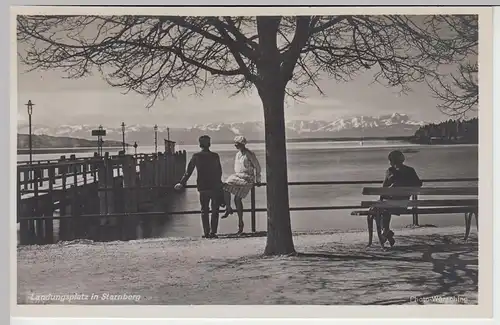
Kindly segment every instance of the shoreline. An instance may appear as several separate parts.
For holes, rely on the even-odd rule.
[[[478,145],[477,143],[457,142],[421,143],[403,140],[387,139],[366,139],[356,138],[354,139],[311,139],[287,140],[287,143],[306,143],[329,142],[345,142],[378,141],[402,141],[408,144],[413,145],[434,146],[436,147],[446,145],[444,146],[455,145],[459,146],[462,145]],[[42,154],[58,154],[77,153],[97,151],[97,147],[69,147],[67,148],[37,148],[32,150],[33,155]],[[17,155],[29,155],[29,149],[22,148],[22,149],[17,148]],[[103,147],[103,150],[122,150],[122,147]],[[232,144],[232,142],[217,142],[216,145],[225,145]],[[179,143],[180,146],[194,146],[198,144]],[[264,141],[258,140],[252,140],[252,143],[259,144],[265,143]],[[362,144],[359,148],[363,148]]]
[[[429,299],[434,296],[463,298],[454,301],[444,299],[447,304],[478,304],[477,283],[478,252],[477,233],[473,228],[469,242],[463,243],[464,226],[434,228],[428,227],[395,229],[396,246],[384,252],[375,244],[366,249],[367,231],[293,233],[297,256],[262,256],[267,237],[203,239],[196,237],[147,239],[124,242],[96,243],[84,240],[39,246],[23,246],[17,248],[17,304],[142,305],[189,305],[193,304],[226,305],[266,304],[357,305],[418,304],[422,302],[429,304],[444,302]],[[95,295],[100,297],[124,294],[125,292],[139,299],[123,300],[106,299],[69,301],[33,301],[33,295]]]
[[[42,154],[56,154],[61,153],[59,154],[72,153],[90,152],[94,151],[97,152],[97,147],[69,147],[67,148],[37,148],[32,150],[33,155]],[[26,155],[30,153],[29,149],[24,149],[26,148],[19,149],[18,147],[17,151],[17,155]],[[121,147],[103,147],[103,150],[107,149],[111,149],[120,150],[123,148]]]

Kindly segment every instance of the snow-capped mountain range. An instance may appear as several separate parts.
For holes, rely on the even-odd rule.
[[[286,121],[286,133],[288,139],[327,138],[344,137],[373,137],[412,136],[418,128],[427,123],[420,121],[414,121],[406,114],[395,113],[376,117],[360,116],[341,118],[333,121],[311,120]],[[243,135],[250,140],[264,140],[264,122],[242,122],[240,123],[213,123],[201,125],[195,125],[189,128],[179,128],[169,124],[170,132],[170,139],[180,144],[196,144],[199,136],[206,134],[210,136],[214,142],[231,142],[235,135]],[[34,134],[40,134],[88,139],[96,139],[91,136],[91,129],[96,129],[97,125],[62,125],[55,127],[50,127],[38,125],[33,125]],[[154,140],[154,132],[151,125],[125,125],[126,142],[131,143],[135,142],[144,144],[152,145]],[[105,139],[121,141],[122,133],[119,121],[116,127],[104,126],[107,133]],[[163,145],[163,139],[167,137],[167,125],[158,125],[158,139],[159,145]],[[18,133],[28,133],[28,126],[24,124],[18,126]]]

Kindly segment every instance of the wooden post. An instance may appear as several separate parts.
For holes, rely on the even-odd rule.
[[[67,169],[67,166],[61,166],[59,167],[58,168],[58,174],[61,175],[65,173]],[[62,155],[59,160],[60,163],[64,163],[66,160],[66,159],[65,155]]]
[[[82,172],[83,181],[83,185],[86,186],[87,184],[87,178],[88,168],[88,164],[85,162],[83,162],[81,166]]]
[[[17,190],[17,217],[19,221],[20,225],[20,235],[19,242],[20,240],[20,245],[24,245],[29,244],[29,232],[30,234],[29,224],[28,220],[23,219],[26,215],[26,205],[22,202],[21,197],[21,192]],[[17,174],[18,184],[20,184],[21,178],[21,172],[18,170]],[[28,183],[25,183],[24,187],[26,190],[26,184]],[[27,180],[26,177],[25,180]]]
[[[71,160],[73,161],[71,167],[71,172],[73,176],[73,184],[74,186],[78,186],[78,169],[76,163],[76,159],[75,155],[71,155]]]
[[[71,230],[69,235],[71,240],[81,238],[80,215],[81,214],[80,207],[81,202],[80,200],[79,189],[77,185],[73,184],[71,188],[71,222],[70,220],[71,226]]]
[[[39,181],[41,170],[39,167],[34,170],[34,212],[33,217],[39,217],[43,214],[41,212],[43,205],[41,201],[44,198],[39,196]],[[34,243],[39,244],[43,244],[44,240],[44,227],[42,220],[39,219],[34,221],[36,228],[36,234],[34,239]]]
[[[164,171],[163,180],[163,185],[168,188],[167,189],[168,191],[169,183],[169,165],[170,161],[169,156],[167,152],[166,151],[163,157],[163,173]]]
[[[144,201],[144,189],[142,189],[143,186],[145,186],[144,171],[144,161],[143,159],[139,159],[138,162],[139,167],[138,176],[137,175],[138,181],[136,182],[140,187],[141,185],[141,189],[137,192],[138,200],[139,204],[140,203]]]
[[[59,206],[60,216],[65,216],[67,213],[67,170],[66,166],[58,167],[58,172],[61,174],[62,186],[59,197]],[[60,218],[59,221],[59,240],[63,241],[67,241],[67,236],[69,220],[66,218]],[[65,156],[61,156],[60,162],[64,163],[66,159],[65,160]]]
[[[53,190],[53,186],[55,179],[55,167],[50,167],[48,171],[49,182],[49,191],[47,195],[47,199],[46,206],[44,210],[44,216],[53,216],[54,200]],[[50,244],[54,242],[53,223],[53,219],[44,220],[46,236],[46,244]]]
[[[156,199],[160,196],[161,190],[161,189],[157,187],[161,185],[161,176],[162,178],[161,171],[161,161],[159,153],[155,153],[154,164],[154,180],[155,192],[154,190],[155,195],[155,199]]]
[[[170,158],[169,167],[169,173],[170,173],[169,177],[170,183],[172,186],[176,184],[177,183],[176,180],[177,182],[175,171],[176,173],[176,158],[173,153],[169,153]]]
[[[112,190],[113,180],[113,163],[109,156],[109,152],[105,152],[104,158],[102,162],[98,168],[98,178],[99,188],[102,191],[99,191],[100,205],[100,214],[106,215],[109,213],[115,212],[114,205],[114,198]],[[108,224],[110,221],[106,216],[100,220]]]
[[[142,201],[150,201],[152,196],[152,193],[151,188],[147,188],[153,186],[154,177],[154,167],[153,162],[154,161],[150,160],[150,157],[146,157],[144,161],[142,162],[140,171],[141,175],[141,185],[145,187],[147,187],[141,190]]]
[[[165,184],[164,179],[165,181],[165,157],[163,153],[162,152],[158,152],[157,160],[158,170],[158,182],[157,186],[164,186]],[[163,187],[162,189],[159,189],[159,193],[162,194],[164,191]]]
[[[95,162],[97,160],[100,158],[98,154],[99,153],[94,153],[94,160],[93,158],[94,163],[92,165],[92,170],[94,182],[98,181],[97,180],[98,174],[97,170],[97,166]]]
[[[78,170],[76,162],[76,157],[73,153],[70,157],[71,163],[69,170],[70,173],[73,177],[73,183],[70,191],[71,201],[70,205],[71,217],[68,221],[68,232],[69,240],[73,240],[78,238],[78,227],[79,207],[78,182]]]
[[[176,170],[177,174],[176,175],[176,182],[178,182],[182,177],[185,171],[186,167],[186,151],[184,150],[185,151],[180,151],[176,153],[177,156],[178,166]]]
[[[165,172],[164,181],[165,186],[170,187],[170,179],[171,181],[170,173],[171,167],[170,169],[171,161],[171,157],[168,152],[165,152],[164,159],[164,168]]]
[[[39,180],[38,178],[39,186],[39,187],[43,187],[44,183],[43,179],[44,177],[44,169],[39,167],[41,163],[39,160],[38,165],[38,170],[39,170],[38,174]]]
[[[84,214],[99,214],[99,202],[98,183],[94,182],[87,186],[86,194],[86,198],[85,205],[83,210]],[[100,222],[99,218],[92,217],[94,218],[86,218],[81,221],[85,224],[86,234],[86,238],[96,241],[100,240],[99,236]]]
[[[181,158],[182,156],[182,167],[183,173],[187,166],[187,154],[185,150],[183,150],[182,153]],[[182,173],[181,176],[182,178]]]
[[[54,166],[50,166],[48,169],[49,187],[49,189],[53,188],[53,184],[54,185],[56,180],[55,179],[55,168]]]
[[[176,167],[177,162],[177,158],[174,153],[169,153],[170,160],[169,163],[169,180],[173,187],[177,182],[176,173],[177,165]]]
[[[252,187],[251,192],[251,224],[252,232],[256,233],[256,213],[255,208],[256,210],[255,193],[255,187]]]
[[[35,225],[35,220],[31,219],[29,220],[28,221],[29,232],[28,238],[27,240],[28,244],[32,244],[36,243],[36,232],[35,228],[36,224]],[[28,205],[28,210],[27,217],[31,217],[35,215],[36,211],[35,209],[36,203],[35,197],[34,196],[29,200]]]
[[[24,190],[27,190],[30,186],[29,187],[30,181],[30,169],[26,169],[23,173],[23,176]]]
[[[51,172],[49,169],[49,172],[53,173],[50,175],[49,173],[49,178],[52,178],[52,185],[53,185],[57,182],[56,173],[56,168],[54,165],[51,169]]]
[[[137,193],[136,186],[136,174],[135,170],[136,162],[133,156],[128,155],[123,158],[123,162],[122,166],[123,170],[123,179],[124,201],[124,212],[129,213],[134,213],[138,211]],[[124,226],[122,234],[123,234],[122,238],[125,240],[129,240],[136,239],[137,235],[136,229],[137,231],[138,220],[136,216],[132,215],[133,216],[127,215],[128,216],[122,217]]]
[[[172,171],[173,175],[174,183],[177,183],[178,182],[179,166],[179,156],[176,152],[172,153],[172,166],[173,164]]]
[[[419,226],[418,214],[419,213],[415,212],[413,214],[413,225],[415,226]],[[417,200],[418,198],[418,196],[416,195],[412,195],[412,200]],[[416,207],[411,208],[414,210],[415,210],[418,208]]]

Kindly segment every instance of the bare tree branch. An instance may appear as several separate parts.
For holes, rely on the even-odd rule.
[[[69,78],[79,78],[96,71],[111,85],[152,97],[151,106],[157,98],[162,98],[183,87],[191,87],[197,94],[207,87],[232,88],[236,94],[249,90],[261,79],[269,60],[279,62],[282,80],[297,95],[311,85],[321,92],[317,82],[326,75],[338,81],[350,81],[363,71],[373,69],[375,81],[390,87],[397,87],[404,92],[409,91],[412,83],[426,81],[442,101],[441,109],[453,102],[470,105],[470,101],[453,97],[457,90],[475,92],[470,82],[462,79],[471,76],[465,66],[453,77],[435,74],[439,65],[463,62],[468,57],[477,53],[477,16],[471,16],[319,16],[277,17],[234,17],[122,16],[18,16],[18,40],[26,46],[24,53],[20,53],[20,58],[31,69],[63,69]],[[276,53],[262,57],[262,41],[268,41]],[[454,105],[452,110],[468,109]]]

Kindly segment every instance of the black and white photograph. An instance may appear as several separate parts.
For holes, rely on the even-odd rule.
[[[453,8],[417,13],[420,8],[364,14],[359,10],[323,8],[296,8],[294,15],[264,8],[200,8],[192,16],[170,8],[137,8],[89,7],[82,11],[71,7],[53,9],[25,7],[16,14],[16,57],[17,119],[16,215],[17,305],[357,305],[479,305],[479,224],[492,217],[485,214],[480,222],[479,178],[481,167],[479,161],[480,110],[492,110],[480,96],[479,68],[490,71],[489,62],[479,64],[479,38],[480,23],[491,18],[491,10],[471,7]]]

